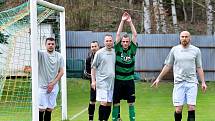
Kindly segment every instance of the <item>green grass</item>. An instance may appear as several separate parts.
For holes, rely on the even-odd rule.
[[[159,88],[151,88],[149,83],[136,82],[136,101],[135,105],[136,111],[136,121],[173,121],[174,108],[172,104],[172,93],[173,83],[160,83]],[[22,81],[26,79],[18,79],[15,84],[14,81],[8,80],[5,86],[2,98],[2,103],[0,100],[0,110],[1,114],[0,117],[0,121],[21,121],[29,121],[31,116],[31,110],[29,106],[29,99],[23,98],[21,97],[27,97],[31,94],[29,81]],[[90,85],[88,80],[78,79],[71,78],[73,79],[67,79],[68,106],[68,118],[70,119],[76,114],[80,112],[88,107],[89,99],[89,89]],[[215,81],[207,83],[208,87],[206,94],[203,94],[199,88],[197,100],[196,117],[196,121],[215,121],[214,111],[215,109]],[[58,100],[58,105],[54,111],[53,110],[52,121],[60,121],[61,117],[60,94]],[[126,101],[121,101],[121,114],[123,121],[128,121],[128,107]],[[69,121],[87,121],[88,119],[87,109],[84,113],[72,120],[66,120]],[[187,113],[187,107],[184,107],[183,116],[183,121],[186,121]],[[95,110],[95,121],[98,119],[98,109]],[[15,101],[15,103],[5,102],[6,99],[11,101]],[[9,96],[13,94],[18,96],[16,98]],[[111,121],[111,117],[110,115],[109,121]],[[99,104],[97,102],[97,108]],[[8,95],[8,97],[5,96]]]
[[[139,121],[173,121],[174,108],[172,104],[172,93],[173,83],[160,83],[159,88],[151,88],[149,83],[136,82],[136,101],[135,105],[136,111],[136,120]],[[87,108],[89,99],[89,81],[81,79],[68,79],[68,88],[67,86],[68,94],[68,118],[72,118],[76,114]],[[199,88],[197,100],[196,115],[196,121],[215,121],[214,111],[215,109],[215,82],[208,82],[208,89],[206,93],[207,94],[203,94]],[[123,121],[129,121],[128,116],[128,107],[126,101],[121,101],[121,114]],[[53,121],[60,121],[60,116],[61,116],[59,107],[57,107],[52,116]],[[88,117],[87,110],[85,112],[73,120],[71,121],[87,121]],[[185,105],[183,113],[183,121],[186,121],[187,113],[187,108]],[[99,119],[98,118],[98,109],[95,110],[95,120]],[[111,121],[111,116],[108,120]],[[97,108],[99,104],[97,102]]]

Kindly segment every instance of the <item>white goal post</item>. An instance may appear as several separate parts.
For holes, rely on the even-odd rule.
[[[60,48],[62,56],[63,56],[64,60],[64,64],[66,65],[66,55],[65,36],[65,11],[64,7],[58,6],[54,4],[41,0],[30,0],[30,23],[31,31],[30,29],[31,35],[30,34],[31,42],[31,55],[37,55],[38,48],[37,40],[37,4],[50,8],[56,10],[60,12],[60,44],[61,48]],[[34,61],[34,60],[38,60],[38,56],[31,56],[32,74],[32,121],[39,121],[39,117],[38,98],[38,61]],[[63,76],[61,79],[61,91],[62,105],[62,120],[66,120],[67,118],[67,97],[66,74],[66,67],[65,67]]]

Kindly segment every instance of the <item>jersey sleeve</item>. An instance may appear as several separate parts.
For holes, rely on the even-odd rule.
[[[61,55],[60,62],[60,68],[64,68],[64,60],[62,56]]]
[[[121,39],[120,42],[116,43],[117,42],[114,42],[114,46],[115,52],[116,52],[120,51],[121,45]]]
[[[99,65],[99,61],[100,57],[98,52],[97,51],[94,57],[93,61],[91,65],[91,68],[97,68]]]
[[[174,63],[174,48],[172,48],[165,60],[164,64],[167,65],[173,65]]]
[[[85,61],[85,73],[86,71],[89,75],[91,72],[91,58],[92,57],[88,56]]]
[[[198,68],[202,68],[202,62],[201,53],[200,49],[198,49],[197,54],[196,60],[195,61],[197,69]]]
[[[136,55],[136,52],[138,47],[138,43],[134,44],[132,40],[130,46],[133,54]]]

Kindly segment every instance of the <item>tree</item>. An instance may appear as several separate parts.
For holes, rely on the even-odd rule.
[[[173,20],[173,26],[176,34],[177,33],[179,32],[178,28],[177,17],[175,4],[175,0],[171,0],[172,16]]]
[[[193,20],[194,16],[194,1],[192,0],[192,4],[191,2],[192,6],[191,4],[192,8],[192,12],[190,13],[192,13],[191,18],[191,23],[193,23],[194,19]]]
[[[207,21],[207,33],[208,35],[212,35],[213,33],[213,8],[212,7],[211,0],[205,0],[206,5],[206,9]]]
[[[159,0],[159,7],[160,15],[161,29],[162,33],[167,33],[167,30],[165,16],[165,10],[163,6],[163,0]]]
[[[185,4],[184,0],[180,0],[182,1],[183,8],[184,18],[185,24],[187,21],[187,13],[185,8]]]
[[[160,17],[159,13],[160,15],[159,9],[159,5],[157,0],[153,0],[154,16],[155,16],[156,28],[156,33],[160,33],[160,25],[161,27],[160,21]]]
[[[151,23],[150,16],[151,18],[150,8],[150,4],[149,0],[144,0],[143,3],[144,13],[143,17],[144,15],[143,19],[144,17],[144,24],[145,34],[150,34],[152,29],[151,27]]]

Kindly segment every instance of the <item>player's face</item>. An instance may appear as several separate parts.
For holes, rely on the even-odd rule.
[[[130,38],[128,37],[125,38],[123,37],[121,42],[123,49],[128,49],[128,48],[130,45]]]
[[[189,44],[191,39],[190,38],[190,33],[186,31],[182,31],[184,32],[181,32],[180,37],[180,41],[182,46],[187,47]]]
[[[55,49],[55,45],[56,47],[55,42],[56,41],[53,41],[47,40],[46,44],[46,48],[49,53],[53,52]]]
[[[104,44],[106,48],[111,49],[113,46],[113,38],[110,36],[105,36],[104,40]]]
[[[99,47],[97,42],[93,43],[91,43],[91,49],[92,53],[95,53],[98,49],[99,51]]]

